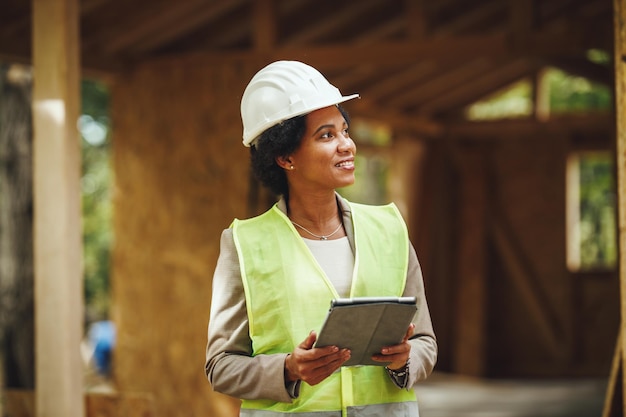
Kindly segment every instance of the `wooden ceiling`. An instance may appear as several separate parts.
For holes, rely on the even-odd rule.
[[[314,65],[345,93],[359,92],[363,98],[357,103],[360,113],[381,116],[394,123],[428,134],[435,134],[444,122],[454,120],[464,106],[523,77],[532,76],[549,64],[612,86],[612,66],[595,64],[586,57],[590,49],[601,49],[612,55],[613,25],[612,0],[336,0],[81,0],[81,58],[85,73],[112,75],[139,62],[176,58],[185,55],[204,54],[217,61],[251,61],[263,64],[276,59],[298,59]],[[20,0],[0,0],[0,60],[29,62],[31,50],[31,2]]]

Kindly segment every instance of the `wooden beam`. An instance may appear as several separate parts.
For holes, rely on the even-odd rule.
[[[517,39],[522,39],[528,35],[532,31],[536,24],[535,9],[535,0],[509,0],[509,27],[513,34]]]
[[[595,33],[588,25],[559,32],[538,31],[529,35],[530,39],[523,45],[517,45],[506,33],[495,33],[483,35],[458,36],[416,41],[378,41],[363,42],[360,38],[354,43],[335,44],[319,46],[309,45],[305,46],[278,47],[268,51],[258,51],[252,50],[232,51],[224,50],[218,51],[186,52],[182,54],[163,55],[152,58],[144,56],[134,58],[143,62],[176,61],[183,65],[199,59],[206,62],[261,65],[280,59],[294,59],[306,62],[323,71],[338,69],[344,70],[361,65],[372,64],[379,68],[413,64],[426,60],[432,60],[461,63],[480,57],[498,58],[503,56],[518,57],[547,58],[557,56],[579,56],[598,44]],[[132,56],[127,56],[127,61],[91,53],[85,54],[84,69],[100,69],[114,72],[126,65],[133,64]],[[245,35],[247,29],[240,25],[231,25],[231,29],[221,33],[219,38],[212,39],[219,45],[226,45],[234,39],[238,39]],[[0,37],[0,51],[8,47]]]
[[[202,0],[195,9],[189,9],[191,12],[181,16],[171,23],[158,28],[132,45],[128,48],[133,52],[144,54],[190,33],[199,28],[204,24],[240,6],[246,0],[232,0],[216,1],[208,3]]]
[[[362,99],[352,103],[350,107],[352,115],[356,118],[361,117],[384,122],[392,127],[396,131],[403,131],[410,132],[420,138],[424,138],[439,137],[445,130],[440,124],[433,120],[413,114],[409,115],[402,115],[398,113],[378,107],[367,99]]]
[[[354,7],[347,7],[326,15],[324,19],[320,19],[316,24],[310,25],[285,39],[280,45],[288,47],[302,45],[315,40],[321,36],[328,35],[328,33],[345,25],[354,20],[356,11]],[[358,13],[367,13],[369,9],[380,4],[380,0],[360,0],[358,4]]]
[[[622,360],[622,335],[620,330],[618,335],[616,345],[609,375],[609,380],[607,386],[602,417],[614,417],[623,416],[622,409],[623,394],[622,393],[622,375],[623,371]]]
[[[465,83],[467,79],[474,78],[485,72],[494,68],[495,64],[491,59],[479,57],[457,67],[431,78],[425,83],[421,83],[409,89],[405,89],[402,93],[397,94],[387,100],[388,105],[395,107],[418,107],[422,102],[433,98],[445,92],[450,91]]]
[[[432,114],[445,109],[458,109],[482,98],[522,78],[535,70],[536,66],[531,62],[527,60],[517,60],[509,62],[504,62],[500,63],[490,71],[473,78],[471,82],[466,82],[456,86],[455,88],[441,93],[419,106],[417,112],[421,114]]]
[[[594,133],[608,134],[613,131],[614,116],[610,113],[601,113],[597,114],[575,115],[552,118],[544,122],[532,119],[516,119],[493,121],[474,122],[470,121],[452,122],[445,124],[443,131],[447,134],[459,138],[476,138],[505,140],[509,138],[516,138],[536,135],[575,134],[580,135]]]
[[[593,81],[609,86],[613,86],[614,80],[614,68],[607,66],[594,63],[581,56],[582,57],[557,58],[546,60],[546,64],[559,68],[562,70],[571,74],[581,76]]]
[[[154,62],[175,60],[182,64],[198,59],[208,62],[225,63],[223,62],[244,63],[270,62],[281,59],[292,59],[304,61],[321,70],[344,69],[363,64],[374,64],[380,68],[391,67],[404,64],[415,63],[428,59],[444,59],[453,55],[458,62],[474,57],[508,53],[507,37],[501,34],[468,36],[451,39],[443,39],[413,42],[409,41],[399,41],[373,42],[369,44],[337,44],[325,46],[289,47],[280,47],[266,53],[247,50],[236,52],[196,52],[159,57],[149,61]]]
[[[80,189],[80,143],[76,127],[80,106],[79,24],[78,0],[33,0],[33,53],[34,75],[33,103],[34,203],[36,361],[36,415],[42,417],[84,416],[83,385],[83,367],[80,351],[83,329],[82,243]]]
[[[479,27],[489,21],[497,21],[498,13],[502,14],[505,9],[505,3],[499,0],[491,0],[486,2],[482,2],[480,6],[473,7],[466,13],[461,14],[456,18],[445,24],[437,26],[437,29],[433,31],[433,37],[444,37],[454,36],[460,33],[465,33],[476,30]]]
[[[98,40],[105,53],[110,55],[126,49],[136,50],[135,45],[139,43],[140,49],[145,51],[147,47],[154,48],[176,37],[187,33],[213,18],[237,7],[243,1],[236,1],[226,0],[213,3],[208,7],[205,0],[190,0],[192,1],[156,3],[142,10],[143,16],[132,15],[107,32]],[[84,45],[89,46],[90,42],[86,41]]]
[[[428,19],[426,18],[425,7],[425,0],[405,0],[407,10],[405,19],[407,28],[406,32],[409,39],[419,40],[424,39],[428,30],[427,25]]]
[[[259,0],[254,2],[254,12],[252,18],[253,22],[253,41],[255,49],[259,51],[267,51],[274,47],[276,42],[277,32],[276,15],[277,17],[275,0]]]
[[[355,40],[355,44],[364,45],[370,44],[372,42],[378,42],[382,39],[388,38],[394,35],[402,32],[406,24],[406,19],[400,17],[392,18],[379,22],[379,24],[374,26],[368,27],[367,31],[360,35]]]
[[[441,69],[437,62],[433,60],[425,60],[415,64],[406,66],[402,69],[400,69],[391,76],[385,78],[373,84],[361,92],[364,97],[375,99],[404,92],[406,89],[416,85],[419,81],[431,76]]]

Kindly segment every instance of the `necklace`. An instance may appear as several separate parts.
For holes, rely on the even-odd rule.
[[[318,235],[310,231],[304,227],[292,220],[290,221],[296,226],[300,228],[308,233],[313,236],[319,239],[320,240],[328,240],[328,238],[332,236],[338,232],[343,225],[343,224],[344,223],[340,222],[337,228],[331,233],[327,235]]]

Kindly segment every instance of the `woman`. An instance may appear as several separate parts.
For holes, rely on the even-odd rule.
[[[222,234],[220,256],[215,270],[205,369],[214,390],[242,399],[241,416],[272,417],[294,412],[305,416],[377,415],[392,416],[418,416],[418,410],[413,385],[431,374],[437,355],[437,346],[426,302],[420,267],[402,219],[395,205],[375,207],[351,203],[339,196],[334,189],[354,183],[355,144],[349,134],[349,118],[339,104],[359,95],[344,96],[314,68],[296,61],[279,61],[266,66],[254,76],[243,94],[241,107],[244,130],[244,145],[250,146],[253,171],[263,184],[282,197],[278,203],[264,214],[247,220],[237,220]],[[313,347],[332,298],[362,296],[415,296],[418,301],[418,310],[402,343],[385,348],[372,358],[382,366],[342,366],[350,357],[350,351],[336,346]]]

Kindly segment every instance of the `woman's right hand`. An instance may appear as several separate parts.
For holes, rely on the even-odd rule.
[[[292,382],[297,380],[301,380],[312,386],[318,384],[329,376],[339,368],[346,361],[350,358],[350,351],[347,349],[340,349],[335,346],[329,346],[318,348],[313,347],[317,338],[316,334],[312,331],[303,342],[302,342],[285,358],[285,377],[287,381]]]

